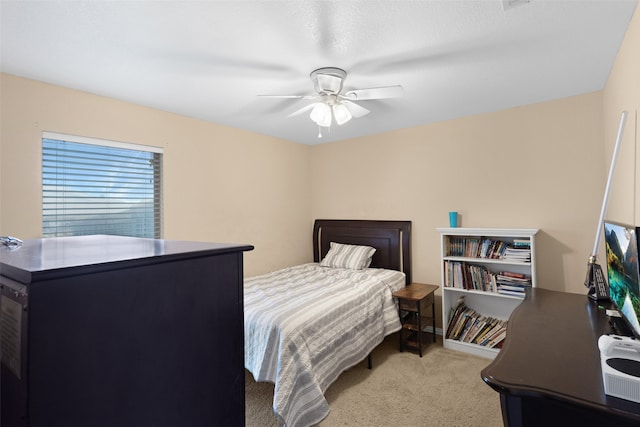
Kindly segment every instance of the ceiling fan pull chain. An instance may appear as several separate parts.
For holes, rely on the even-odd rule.
[[[322,138],[321,128],[322,127],[318,125],[318,138]]]

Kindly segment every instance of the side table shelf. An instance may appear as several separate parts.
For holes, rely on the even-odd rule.
[[[408,286],[393,293],[393,297],[397,299],[400,319],[402,323],[402,328],[399,333],[399,343],[401,353],[406,348],[418,351],[418,353],[422,358],[422,350],[426,344],[424,327],[430,322],[432,329],[433,341],[436,342],[435,325],[435,304],[434,293],[438,286],[427,284],[412,283]],[[426,313],[430,305],[431,310],[430,315]]]

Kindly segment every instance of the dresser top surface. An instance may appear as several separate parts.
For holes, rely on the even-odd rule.
[[[126,262],[151,263],[189,257],[248,251],[254,248],[250,245],[231,244],[136,238],[132,237],[100,235],[25,240],[21,246],[13,247],[0,247],[0,274],[19,281],[28,283],[40,274],[57,271]]]

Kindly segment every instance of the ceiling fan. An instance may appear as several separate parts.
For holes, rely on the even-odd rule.
[[[258,95],[265,97],[314,100],[314,102],[292,113],[288,117],[296,116],[311,110],[310,117],[319,127],[330,127],[334,120],[339,125],[346,123],[354,117],[358,118],[368,114],[369,110],[354,102],[358,101],[401,97],[404,89],[399,85],[350,90],[342,93],[344,80],[347,74],[343,69],[332,67],[322,67],[311,72],[310,77],[316,93],[311,95]],[[321,131],[318,136],[322,137]]]

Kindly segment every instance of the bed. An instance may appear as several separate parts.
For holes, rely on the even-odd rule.
[[[273,407],[274,413],[286,427],[304,427],[317,424],[328,415],[330,408],[323,394],[341,373],[368,357],[373,349],[389,334],[397,331],[401,327],[391,293],[411,283],[410,246],[411,221],[336,220],[316,220],[313,227],[314,262],[287,268],[263,275],[245,279],[244,289],[245,333],[245,366],[257,381],[268,381],[275,384]]]

